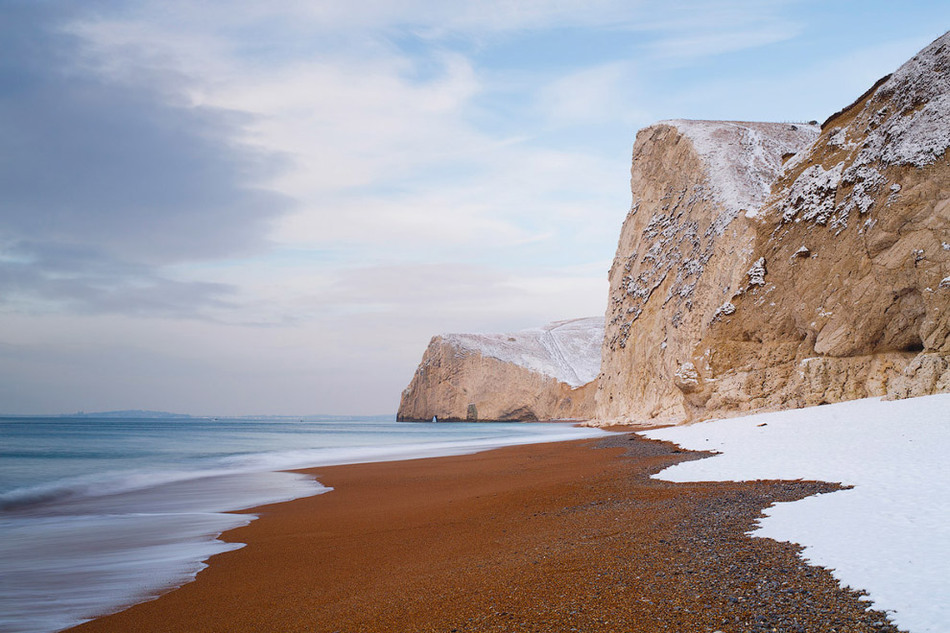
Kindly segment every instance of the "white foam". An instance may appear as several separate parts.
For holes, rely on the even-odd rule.
[[[182,479],[149,488],[136,488],[113,494],[51,498],[4,514],[0,524],[0,562],[4,573],[17,580],[0,591],[0,630],[9,633],[47,633],[60,630],[146,600],[193,580],[211,556],[242,546],[218,540],[220,533],[249,523],[254,517],[226,512],[320,493],[329,490],[311,479],[294,473],[248,473],[237,475]]]
[[[217,539],[221,533],[247,523],[255,517],[234,511],[330,491],[311,478],[296,473],[275,471],[300,468],[466,454],[503,446],[601,437],[605,431],[562,424],[403,424],[341,425],[308,438],[299,433],[290,435],[319,447],[225,455],[203,463],[203,468],[165,469],[154,466],[148,471],[114,471],[72,478],[7,492],[0,520],[0,571],[17,579],[15,588],[7,582],[0,593],[0,631],[7,633],[51,633],[154,597],[194,579],[209,557],[242,546]]]

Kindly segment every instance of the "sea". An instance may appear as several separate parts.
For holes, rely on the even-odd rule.
[[[194,579],[213,555],[244,546],[220,541],[218,536],[257,518],[237,511],[331,491],[318,481],[290,469],[466,454],[504,446],[599,437],[605,432],[564,423],[404,423],[389,416],[366,418],[293,418],[97,417],[89,415],[73,417],[0,417],[0,633],[52,633],[153,598]]]

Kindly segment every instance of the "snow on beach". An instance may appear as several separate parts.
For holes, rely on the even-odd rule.
[[[678,464],[659,473],[655,477],[675,482],[724,480],[803,479],[839,482],[854,488],[768,508],[754,535],[802,544],[807,561],[828,568],[844,585],[867,591],[876,608],[889,611],[896,625],[913,633],[940,633],[950,630],[950,474],[947,452],[950,447],[950,393],[898,401],[871,399],[666,428],[643,433],[648,438],[672,441],[686,449],[715,451],[721,453],[710,458]]]

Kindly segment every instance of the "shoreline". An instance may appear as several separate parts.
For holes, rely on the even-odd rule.
[[[764,506],[836,489],[836,485],[811,482],[780,482],[677,484],[649,479],[649,475],[671,464],[702,456],[633,435],[619,434],[600,440],[582,440],[505,447],[468,455],[305,469],[332,492],[244,511],[260,517],[248,525],[222,534],[221,541],[247,543],[246,547],[212,557],[196,580],[155,599],[69,629],[73,632],[352,631],[568,631],[650,631],[781,630],[824,631],[845,625],[856,631],[897,631],[854,592],[842,590],[828,572],[801,562],[798,546],[753,538],[746,534]]]

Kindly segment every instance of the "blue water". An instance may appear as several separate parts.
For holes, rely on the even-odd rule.
[[[390,419],[303,420],[273,419],[208,419],[58,418],[0,418],[0,633],[50,633],[151,598],[193,579],[212,555],[242,546],[218,541],[218,535],[256,518],[235,511],[330,491],[315,480],[286,469],[471,453],[501,446],[596,437],[603,432],[560,424],[490,423],[398,423]]]

